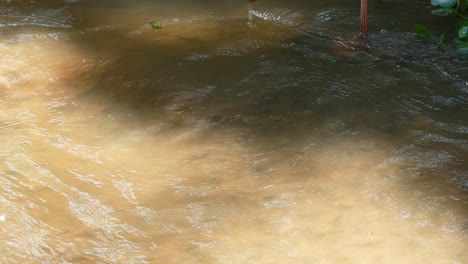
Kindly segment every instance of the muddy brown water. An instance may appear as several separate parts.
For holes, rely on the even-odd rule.
[[[0,7],[0,263],[9,263],[429,263],[468,264],[468,125],[468,60],[448,46],[439,51],[410,34],[413,23],[425,23],[436,31],[450,29],[451,21],[430,15],[423,1],[375,1],[370,5],[370,50],[356,50],[360,1],[248,1],[129,1],[2,1]],[[146,22],[160,21],[164,29],[154,32]]]

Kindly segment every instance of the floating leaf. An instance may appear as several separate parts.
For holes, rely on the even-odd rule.
[[[455,10],[452,8],[438,8],[440,9],[436,9],[432,10],[432,14],[442,16],[446,16],[451,15],[453,14]]]
[[[431,34],[429,30],[424,26],[420,24],[416,24],[415,26],[414,24],[414,33],[415,33],[420,37],[426,40],[430,40],[431,36]]]
[[[434,6],[439,6],[444,8],[453,7],[457,4],[457,0],[431,0],[431,4]]]
[[[465,26],[461,28],[458,32],[458,38],[460,39],[464,38],[468,38],[468,26]]]
[[[162,29],[162,27],[160,23],[155,21],[152,21],[148,23],[151,25],[151,26],[153,30]]]

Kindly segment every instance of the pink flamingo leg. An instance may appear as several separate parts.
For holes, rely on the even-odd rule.
[[[368,1],[366,0],[361,0],[361,32],[362,36],[367,37],[368,33],[367,21],[368,13]]]

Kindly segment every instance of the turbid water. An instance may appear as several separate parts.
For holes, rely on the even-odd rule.
[[[468,125],[468,61],[449,45],[440,50],[416,38],[411,32],[414,23],[423,23],[436,31],[451,29],[453,21],[430,16],[425,1],[371,1],[369,50],[358,49],[359,1],[258,1],[250,4],[241,0],[113,1],[2,1],[0,8],[0,263],[261,263],[358,263],[427,263],[468,264]],[[146,22],[160,21],[164,29],[153,31]]]

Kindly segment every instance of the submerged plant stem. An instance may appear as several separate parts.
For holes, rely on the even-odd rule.
[[[367,37],[368,33],[367,16],[368,18],[368,4],[367,0],[361,0],[361,34],[365,37]]]

